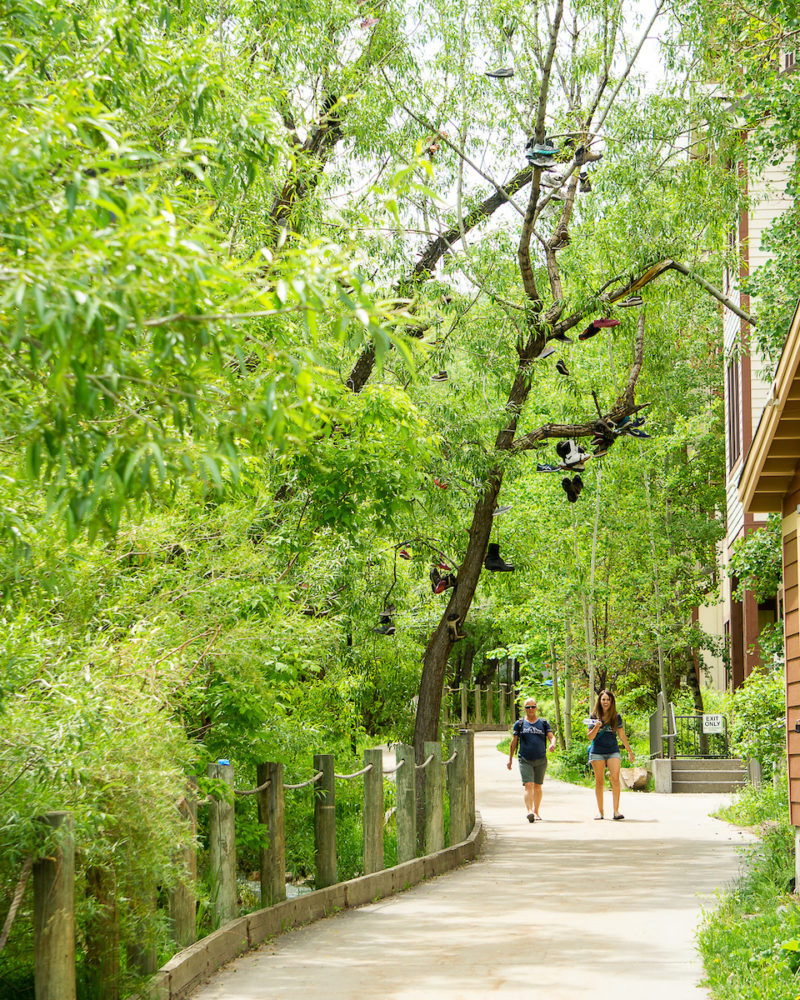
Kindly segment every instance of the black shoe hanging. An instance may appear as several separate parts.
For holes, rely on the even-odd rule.
[[[577,475],[570,480],[567,476],[562,481],[562,485],[567,495],[568,501],[574,504],[577,500],[583,487],[583,482],[581,476]]]
[[[512,564],[507,563],[500,557],[499,550],[499,543],[489,543],[487,555],[485,559],[484,566],[487,570],[494,572],[513,572],[515,568]]]

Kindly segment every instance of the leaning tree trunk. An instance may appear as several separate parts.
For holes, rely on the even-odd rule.
[[[424,760],[424,742],[438,739],[443,683],[449,654],[453,644],[447,626],[448,616],[457,614],[462,623],[468,614],[480,577],[492,527],[492,517],[502,482],[502,472],[496,468],[491,475],[487,490],[475,505],[466,552],[457,574],[457,582],[444,613],[425,650],[415,724],[414,739],[415,754],[418,761]]]

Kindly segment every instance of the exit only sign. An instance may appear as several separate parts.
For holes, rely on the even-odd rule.
[[[723,715],[720,713],[709,713],[703,715],[702,730],[704,734],[717,733],[723,733]]]

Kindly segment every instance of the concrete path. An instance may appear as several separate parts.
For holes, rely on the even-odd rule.
[[[725,887],[738,871],[737,847],[745,834],[707,816],[710,810],[729,798],[724,795],[663,795],[622,792],[623,821],[595,821],[594,791],[546,779],[541,823],[526,822],[517,767],[508,772],[505,759],[495,749],[501,735],[487,732],[476,736],[477,803],[488,835],[479,861],[401,894],[293,931],[233,962],[192,995],[195,1000],[270,1000],[292,996],[345,1000],[483,1000],[488,997],[516,1000],[536,995],[552,1000],[577,1000],[590,992],[626,1000],[697,1000],[708,995],[699,985],[703,969],[694,949],[694,936],[702,908],[713,906],[716,889]]]

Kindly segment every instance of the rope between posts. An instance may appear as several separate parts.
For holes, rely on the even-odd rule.
[[[271,778],[267,778],[263,783],[254,789],[244,790],[234,789],[234,794],[242,796],[253,795],[265,790],[272,780]]]
[[[284,789],[299,789],[315,783],[323,777],[323,771],[318,771],[313,777],[303,782],[295,784],[284,784]]]
[[[383,770],[383,774],[389,774],[394,773],[400,769],[405,763],[405,760],[401,760],[394,766]]]
[[[454,750],[453,754],[451,756],[448,760],[442,762],[443,766],[447,766],[453,762],[454,762],[458,755],[458,751]]]
[[[428,766],[429,763],[434,759],[434,755],[430,754],[425,761],[421,764],[415,764],[415,770],[421,770]]]
[[[364,774],[373,768],[373,764],[371,763],[363,768],[350,774],[341,774],[335,773],[334,775],[335,779],[348,780]]]

